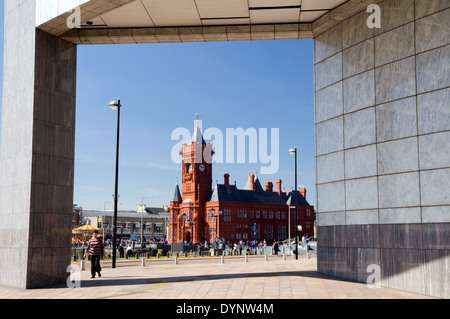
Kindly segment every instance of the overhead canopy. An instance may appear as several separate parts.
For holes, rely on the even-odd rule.
[[[163,0],[122,0],[105,2],[104,0],[67,0],[63,3],[58,0],[37,0],[37,17],[36,26],[43,31],[56,35],[76,44],[174,42],[197,41],[225,41],[242,40],[311,38],[367,6],[367,1],[359,0]],[[374,0],[370,2],[376,3],[382,0]]]

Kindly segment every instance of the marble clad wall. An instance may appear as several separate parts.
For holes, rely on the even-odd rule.
[[[379,3],[381,11],[381,29],[369,29],[366,24],[369,13],[363,11],[341,22],[315,38],[315,89],[317,200],[319,235],[319,271],[365,282],[368,276],[367,266],[371,264],[381,265],[383,286],[449,298],[450,248],[450,115],[450,1],[440,0],[386,0]]]
[[[67,277],[66,269],[70,262],[71,227],[73,194],[74,147],[76,67],[76,46],[35,29],[36,0],[19,1],[15,0],[5,0],[5,64],[2,118],[2,136],[0,166],[0,261],[0,285],[21,288],[36,288],[65,282]]]

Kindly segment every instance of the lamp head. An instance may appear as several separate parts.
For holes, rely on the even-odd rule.
[[[112,100],[109,104],[110,109],[113,110],[117,110],[120,106],[120,102],[113,101]]]
[[[290,154],[292,155],[296,153],[296,149],[290,149],[289,151],[289,155]]]

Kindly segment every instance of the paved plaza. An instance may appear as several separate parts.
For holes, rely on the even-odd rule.
[[[308,258],[304,255],[299,255],[298,261],[288,256],[268,256],[267,260],[262,256],[249,256],[247,263],[243,256],[224,257],[223,262],[220,257],[196,258],[178,258],[178,264],[173,258],[147,259],[144,266],[141,260],[133,259],[117,262],[117,267],[112,270],[110,262],[102,261],[103,269],[101,278],[91,279],[89,262],[85,263],[85,270],[75,272],[74,276],[80,278],[80,287],[72,288],[65,286],[42,289],[24,290],[0,287],[0,299],[169,299],[335,299],[430,299],[428,296],[387,288],[370,288],[366,284],[346,281],[318,273],[316,265],[316,255],[312,254]],[[80,269],[80,263],[73,263],[74,269]]]

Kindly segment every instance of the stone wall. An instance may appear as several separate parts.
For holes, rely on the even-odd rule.
[[[372,264],[380,266],[383,286],[449,298],[450,170],[450,30],[448,22],[450,18],[449,2],[436,0],[386,0],[378,3],[381,10],[381,29],[369,28],[365,22],[370,14],[364,11],[340,22],[315,38],[315,107],[318,232],[318,271],[366,283],[369,274],[367,267]]]

